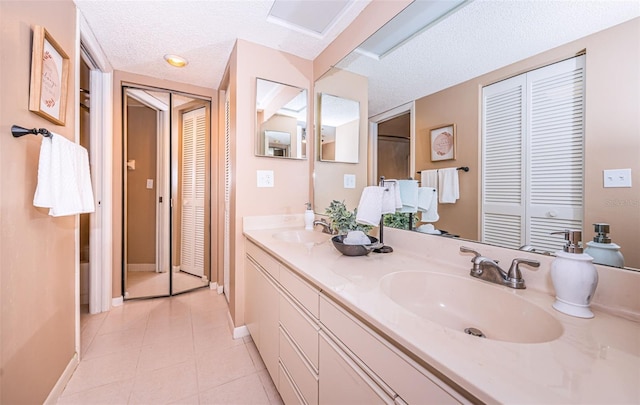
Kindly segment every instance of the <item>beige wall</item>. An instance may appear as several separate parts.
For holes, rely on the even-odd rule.
[[[238,40],[231,56],[229,66],[230,78],[229,89],[231,100],[231,154],[232,158],[231,237],[231,272],[229,297],[231,314],[235,325],[239,326],[244,324],[244,273],[243,264],[244,249],[242,229],[242,217],[252,215],[283,214],[300,214],[304,212],[306,203],[309,198],[309,160],[282,159],[254,156],[256,127],[255,106],[256,78],[261,78],[309,90],[306,94],[311,94],[312,72],[312,62],[301,58],[242,40]],[[256,182],[256,170],[274,170],[274,188],[258,188]]]
[[[440,220],[437,227],[461,234],[464,238],[479,239],[479,201],[478,186],[481,176],[479,154],[481,87],[532,69],[571,57],[586,48],[586,92],[585,155],[585,197],[584,240],[589,241],[592,235],[592,222],[605,222],[611,225],[613,241],[622,245],[627,266],[640,268],[640,250],[635,248],[640,240],[640,200],[637,180],[632,188],[603,188],[603,169],[632,168],[632,179],[640,180],[640,18],[581,39],[434,94],[416,101],[416,170],[458,165],[470,166],[470,173],[460,173],[461,198],[457,204],[439,205]],[[456,161],[429,162],[428,129],[447,123],[456,123],[458,155]]]
[[[112,185],[113,189],[112,210],[113,265],[112,270],[112,294],[114,298],[122,297],[122,202],[123,195],[122,191],[122,172],[124,165],[122,147],[122,109],[121,88],[123,84],[134,84],[178,91],[211,98],[212,104],[212,111],[218,111],[217,104],[217,90],[200,87],[121,71],[114,71],[113,88],[113,176]],[[217,193],[219,176],[217,161],[211,165],[212,192],[211,199],[211,213],[217,213],[222,205]],[[219,234],[218,228],[222,225],[218,222],[211,222],[211,239],[210,244],[212,254],[217,251],[218,238]],[[212,146],[211,155],[213,160],[218,158],[217,142],[211,142]],[[211,128],[218,128],[218,116],[214,112],[211,116]],[[212,283],[217,281],[218,268],[211,268]],[[212,265],[217,265],[218,261],[212,259]],[[214,131],[212,135],[215,139],[217,135]],[[217,218],[215,214],[211,218]]]
[[[135,160],[135,170],[127,170],[127,264],[156,264],[156,201],[157,181],[156,177],[157,153],[157,112],[145,106],[135,105],[128,107],[127,120],[127,155],[126,160]],[[153,188],[148,190],[146,186],[147,179],[153,179]]]
[[[0,319],[0,404],[42,404],[75,354],[75,271],[78,260],[75,237],[78,228],[77,217],[71,216],[54,218],[49,216],[47,209],[35,208],[32,204],[36,184],[41,136],[27,136],[17,139],[10,136],[10,126],[14,124],[30,128],[46,128],[71,140],[75,140],[75,109],[77,101],[75,88],[76,52],[75,7],[73,1],[36,1],[24,2],[2,0],[0,4],[0,90],[0,174]],[[28,111],[30,76],[31,46],[31,25],[43,25],[70,57],[70,73],[65,126],[58,126]]]

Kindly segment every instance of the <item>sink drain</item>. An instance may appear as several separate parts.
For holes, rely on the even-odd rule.
[[[470,328],[465,328],[464,331],[467,334],[478,337],[485,338],[487,338],[486,337],[482,331],[478,329],[473,327],[468,327]]]

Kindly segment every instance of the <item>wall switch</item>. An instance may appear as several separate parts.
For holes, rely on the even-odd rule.
[[[603,170],[604,178],[604,188],[623,188],[632,187],[631,178],[631,169],[614,169],[610,170]]]
[[[347,189],[354,189],[356,186],[356,176],[353,174],[344,174],[344,188]]]
[[[146,188],[149,189],[153,189],[153,179],[147,179],[146,182]]]
[[[274,172],[271,170],[257,170],[257,187],[274,187]]]

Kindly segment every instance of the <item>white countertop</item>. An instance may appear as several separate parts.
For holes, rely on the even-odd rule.
[[[594,309],[595,317],[591,319],[574,318],[556,311],[551,306],[555,297],[532,289],[516,290],[498,286],[531,302],[548,312],[562,324],[564,330],[560,338],[546,343],[524,344],[477,338],[417,316],[397,304],[381,292],[378,281],[384,276],[401,270],[443,272],[461,277],[469,277],[469,257],[455,257],[449,262],[425,257],[394,245],[394,253],[352,257],[343,256],[334,248],[330,240],[313,247],[274,239],[273,234],[284,229],[267,229],[245,230],[246,237],[268,251],[285,264],[401,345],[423,361],[434,367],[479,400],[489,403],[582,404],[591,403],[614,404],[640,404],[640,323],[614,316]]]

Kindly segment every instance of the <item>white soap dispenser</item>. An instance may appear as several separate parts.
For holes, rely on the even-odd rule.
[[[553,304],[553,308],[568,315],[583,318],[592,318],[594,315],[589,306],[596,289],[598,281],[598,275],[591,256],[584,253],[581,244],[581,230],[566,230],[561,232],[556,232],[552,234],[564,234],[566,243],[562,251],[556,252],[556,257],[552,263],[551,270],[552,281],[556,292],[556,300]]]
[[[311,207],[311,203],[307,202],[309,203],[306,203],[306,210],[304,214],[305,230],[313,230],[313,223],[315,219],[315,215],[314,212]]]
[[[593,261],[594,263],[618,267],[624,267],[624,258],[620,250],[620,246],[611,242],[611,239],[607,235],[610,231],[609,224],[603,223],[595,223],[594,226],[596,234],[592,241],[586,243],[587,246],[583,252],[593,257]]]

